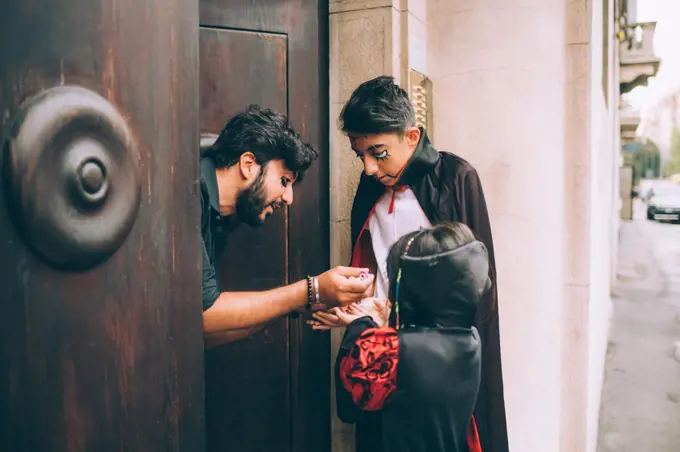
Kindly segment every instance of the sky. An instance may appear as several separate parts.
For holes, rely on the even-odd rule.
[[[680,0],[637,0],[637,22],[658,21],[654,40],[655,54],[662,60],[658,75],[654,78],[650,79],[647,87],[638,87],[625,98],[632,106],[644,110],[650,107],[666,94],[676,88],[680,88]]]

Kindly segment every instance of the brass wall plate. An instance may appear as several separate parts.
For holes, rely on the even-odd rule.
[[[424,75],[412,69],[409,74],[409,94],[416,113],[416,122],[418,126],[425,128],[430,136],[433,136],[433,126],[432,103],[432,81]]]

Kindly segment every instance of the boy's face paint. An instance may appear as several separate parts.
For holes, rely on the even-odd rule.
[[[421,134],[420,129],[414,127],[409,129],[402,135],[394,133],[386,134],[376,134],[360,135],[349,133],[350,142],[353,150],[363,163],[365,174],[375,178],[386,186],[392,186],[396,184],[401,172],[413,154],[418,144]]]

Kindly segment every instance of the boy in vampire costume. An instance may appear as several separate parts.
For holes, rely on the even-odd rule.
[[[508,452],[508,445],[501,362],[495,264],[491,228],[481,183],[475,169],[463,159],[451,153],[436,151],[423,128],[416,127],[415,112],[406,92],[394,82],[392,77],[382,76],[359,85],[342,110],[340,119],[343,131],[348,135],[353,150],[365,165],[354,200],[351,214],[352,266],[375,269],[374,298],[388,299],[387,255],[390,248],[399,238],[414,231],[444,222],[460,222],[467,225],[488,250],[491,287],[480,301],[475,321],[482,343],[482,364],[480,388],[474,411],[475,419],[483,452]],[[337,409],[339,418],[346,423],[356,423],[356,452],[383,452],[380,413],[359,410],[341,384],[336,384]],[[316,329],[326,329],[346,325],[332,311],[314,314]],[[336,366],[349,351],[340,349]],[[394,327],[395,312],[389,316]]]

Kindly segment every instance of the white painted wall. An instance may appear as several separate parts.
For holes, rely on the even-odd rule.
[[[565,69],[565,4],[561,1],[533,2],[531,9],[507,0],[468,1],[461,0],[428,0],[428,66],[434,92],[434,143],[440,149],[454,152],[469,160],[480,174],[489,206],[497,259],[500,319],[507,416],[512,451],[558,451],[560,434],[562,313],[563,287],[564,185]]]
[[[584,1],[544,1],[529,8],[499,0],[473,3],[461,0],[428,0],[428,66],[434,92],[434,142],[438,148],[460,154],[478,168],[489,205],[497,255],[502,348],[509,432],[512,451],[592,451],[596,444],[599,407],[611,305],[609,297],[615,227],[612,216],[618,160],[616,148],[617,96],[613,96],[619,80],[610,79],[612,111],[606,106],[602,84],[603,39],[601,3]],[[612,42],[609,68],[617,67],[612,52],[619,47]],[[498,33],[511,28],[513,33]]]
[[[614,148],[609,132],[611,128],[611,118],[601,95],[593,98],[593,140],[592,166],[594,182],[591,188],[591,214],[590,273],[588,329],[589,333],[588,350],[589,355],[588,366],[587,444],[586,452],[594,452],[597,444],[597,432],[606,352],[610,327],[610,318],[612,306],[610,295],[610,275],[613,270],[611,266],[610,253],[611,236],[610,213],[612,209],[612,199],[609,192],[613,185],[612,172]]]
[[[618,223],[618,217],[611,218],[614,198],[612,194],[615,184],[613,168],[617,168],[615,156],[619,153],[615,146],[614,136],[619,134],[615,127],[618,114],[617,96],[609,92],[610,106],[606,105],[605,96],[601,82],[603,69],[601,65],[603,48],[595,45],[592,52],[592,66],[593,76],[591,86],[592,100],[591,173],[592,183],[590,193],[591,242],[590,247],[590,280],[589,338],[587,427],[586,452],[595,452],[597,445],[597,439],[601,396],[612,305],[610,295],[610,281],[615,270],[612,266],[612,222]],[[592,36],[602,36],[602,14],[609,14],[613,18],[613,4],[610,11],[602,11],[602,5],[594,5]],[[611,72],[609,85],[618,88],[618,82]],[[612,39],[608,48],[617,49],[616,42]],[[609,55],[609,68],[613,67],[613,55]]]

